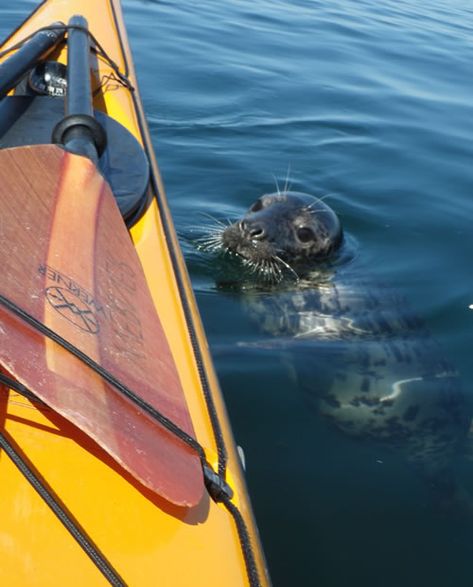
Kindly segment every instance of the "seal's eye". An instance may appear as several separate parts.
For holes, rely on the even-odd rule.
[[[250,207],[250,211],[252,212],[256,212],[260,211],[263,207],[262,201],[263,200],[259,199]]]
[[[306,243],[310,241],[315,239],[315,235],[314,231],[310,228],[306,227],[302,227],[297,229],[297,237],[301,243]]]

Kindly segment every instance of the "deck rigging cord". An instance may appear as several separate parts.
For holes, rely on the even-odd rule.
[[[70,533],[76,541],[112,586],[116,587],[125,587],[126,583],[99,549],[60,499],[13,440],[5,431],[0,433],[0,447],[9,457],[18,469]],[[12,388],[18,391],[13,384]]]
[[[170,432],[194,450],[198,454],[204,469],[204,477],[209,484],[215,483],[214,477],[206,479],[206,468],[212,468],[207,461],[204,449],[195,439],[147,402],[86,354],[13,302],[4,296],[0,294],[0,304],[10,312],[37,331],[56,343],[79,359],[88,367],[110,384],[120,393],[141,409],[154,420],[158,422]],[[220,480],[221,485],[220,490],[229,492],[231,497],[232,491],[229,486],[225,487],[224,480]],[[213,488],[212,492],[219,496],[218,488]]]
[[[80,30],[88,34],[89,37],[93,44],[92,51],[103,58],[109,65],[115,74],[117,81],[131,92],[135,92],[135,89],[128,78],[126,74],[121,72],[119,67],[114,60],[110,57],[101,44],[91,32],[85,27],[78,25],[51,25],[38,29],[15,44],[0,52],[0,59],[12,52],[17,50],[20,48],[39,32],[46,31],[61,31],[65,29],[69,30],[71,29]]]
[[[223,504],[232,516],[237,527],[240,543],[244,557],[250,586],[257,587],[261,585],[248,529],[239,509],[232,503],[233,491],[220,474],[216,473],[206,459],[204,448],[192,437],[127,387],[105,369],[76,347],[6,297],[0,294],[0,304],[12,314],[75,356],[131,401],[137,405],[152,418],[157,421],[178,438],[197,452],[201,460],[206,488],[209,494],[215,502]],[[40,478],[20,453],[13,447],[4,433],[0,433],[0,445],[27,479],[33,486],[96,564],[102,557],[87,545],[87,537],[83,535],[79,526],[74,524],[70,515],[65,515],[61,504]],[[37,397],[27,387],[0,372],[0,383],[8,386],[28,398]],[[124,583],[110,583],[114,585],[124,585]],[[102,572],[103,568],[97,564]]]
[[[196,452],[201,460],[205,485],[209,494],[215,502],[222,503],[234,520],[238,534],[246,568],[248,580],[251,587],[260,587],[261,583],[249,532],[242,514],[232,501],[233,491],[226,481],[226,473],[228,458],[224,439],[200,350],[200,346],[179,268],[172,236],[165,220],[163,226],[172,263],[176,270],[176,280],[186,319],[190,339],[215,440],[218,457],[218,472],[214,471],[211,465],[207,461],[204,448],[192,437],[121,382],[105,369],[80,350],[7,298],[0,294],[0,304],[9,312],[75,356],[112,386],[121,394],[140,408],[151,418],[156,421]],[[22,456],[5,434],[0,433],[0,445],[71,533],[95,563],[104,564],[104,569],[97,565],[112,585],[126,585],[99,551],[93,551],[94,545],[67,511],[65,516],[60,499],[48,487],[34,467]],[[95,46],[91,49],[107,62],[113,73],[100,79],[100,88],[110,81],[115,81],[128,89],[136,106],[136,95],[126,73],[122,73],[118,65],[113,61],[94,36],[88,29],[79,25],[52,25],[37,30],[6,50],[0,52],[0,59],[7,54],[19,48],[38,32],[49,30],[78,29],[87,33]],[[0,382],[33,401],[41,401],[26,387],[0,373]],[[160,191],[155,178],[152,177],[156,198],[160,198]],[[149,159],[149,145],[144,132],[147,153]],[[143,132],[143,122],[139,119],[140,128]],[[88,542],[93,546],[91,551]]]

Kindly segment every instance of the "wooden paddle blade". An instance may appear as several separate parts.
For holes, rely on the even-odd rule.
[[[107,183],[88,159],[68,153],[53,145],[42,145],[0,150],[0,262],[3,267],[0,293],[73,344],[191,436],[194,432],[174,360],[150,295],[140,262]],[[200,460],[196,453],[115,389],[76,357],[2,309],[0,315],[0,361],[8,371],[46,403],[89,435],[142,483],[173,503],[192,507],[200,501],[204,488]]]

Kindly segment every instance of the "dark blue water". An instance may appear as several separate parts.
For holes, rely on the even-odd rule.
[[[177,227],[186,236],[194,225],[206,221],[201,212],[223,217],[242,212],[259,194],[274,190],[274,175],[283,184],[289,168],[293,190],[333,194],[329,201],[356,242],[358,257],[373,278],[392,285],[403,293],[461,371],[467,392],[473,374],[470,360],[473,292],[471,272],[473,245],[471,222],[473,211],[473,9],[465,2],[375,1],[186,1],[176,2],[129,2],[127,14],[153,137]],[[246,449],[248,482],[274,585],[419,587],[468,586],[472,584],[473,524],[433,512],[423,485],[398,455],[344,437],[311,412],[280,353],[243,348],[240,343],[259,339],[258,328],[246,317],[238,295],[216,291],[211,270],[184,239],[183,244],[237,440]],[[473,490],[472,463],[458,459],[463,482]]]
[[[237,0],[165,1],[127,0],[124,9],[143,99],[174,219],[178,229],[238,443],[246,452],[248,483],[273,582],[278,586],[369,587],[470,586],[473,582],[473,520],[455,518],[433,510],[422,484],[398,454],[342,436],[308,408],[282,352],[244,346],[261,338],[257,327],[245,314],[239,295],[215,289],[212,263],[192,247],[189,238],[196,225],[210,223],[206,213],[222,218],[240,214],[259,194],[275,190],[275,178],[283,184],[288,173],[294,190],[327,195],[355,244],[357,259],[373,280],[388,283],[404,295],[458,367],[468,394],[473,376],[471,360],[473,233],[471,229],[473,213],[473,6],[466,1],[376,0]],[[1,33],[5,33],[33,3],[18,0],[13,7],[2,7]],[[473,463],[459,454],[457,467],[463,482],[473,492]]]

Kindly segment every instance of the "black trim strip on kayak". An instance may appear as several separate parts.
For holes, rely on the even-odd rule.
[[[122,395],[143,411],[153,420],[157,422],[198,454],[202,464],[204,481],[209,493],[217,502],[226,494],[230,499],[233,495],[233,491],[223,478],[215,474],[211,466],[207,461],[204,448],[190,435],[146,401],[85,353],[16,304],[4,296],[0,294],[0,304],[12,314],[41,334],[53,341],[77,358],[113,387]]]
[[[14,464],[56,516],[111,585],[115,587],[125,587],[126,583],[94,543],[83,528],[34,466],[13,440],[7,432],[0,432],[0,447],[8,456]]]
[[[218,476],[223,480],[225,479],[228,457],[224,439],[206,371],[190,305],[186,296],[184,282],[180,269],[171,231],[165,215],[161,213],[162,225],[174,273],[192,347],[201,385],[213,431],[217,449],[218,459]],[[243,555],[250,587],[260,587],[262,584],[260,580],[253,547],[247,525],[241,513],[228,496],[223,495],[220,500],[233,518],[236,526]],[[163,207],[161,202],[163,198],[153,172],[150,179],[160,211]],[[150,157],[150,147],[143,129],[141,116],[138,116],[139,125],[144,142],[144,147],[149,159]],[[136,97],[133,93],[133,100],[138,113]]]
[[[124,45],[123,43],[122,36],[119,29],[118,21],[113,1],[111,1],[110,4],[113,17],[113,21],[115,26],[116,35],[119,40],[119,43],[122,54],[122,60],[124,65],[125,71],[125,76],[128,77],[129,75],[129,66]]]
[[[206,371],[190,305],[187,299],[184,281],[178,261],[178,255],[175,249],[172,229],[165,214],[161,214],[162,224],[188,329],[189,335],[216,444],[218,456],[218,474],[216,474],[206,460],[204,450],[197,441],[188,435],[172,422],[122,384],[79,350],[52,331],[48,333],[40,327],[50,330],[21,309],[5,298],[0,299],[0,304],[2,304],[19,317],[74,354],[126,396],[133,402],[139,401],[141,408],[170,431],[197,451],[202,461],[205,483],[209,493],[215,501],[222,502],[234,519],[239,537],[250,586],[257,587],[261,585],[249,532],[242,514],[231,501],[232,491],[225,480],[228,457],[224,439]],[[97,53],[103,56],[117,75],[120,82],[129,89],[133,100],[147,157],[150,161],[152,148],[145,129],[146,124],[142,117],[140,104],[128,79],[128,65],[113,3],[110,3],[122,53],[122,59],[125,66],[125,74],[121,73],[118,66],[107,54],[95,37],[88,30],[88,33],[98,49]],[[159,188],[156,178],[152,172],[151,182],[159,208],[162,212],[164,199]],[[16,45],[0,53],[0,57],[25,43],[32,35],[30,35]],[[3,42],[8,41],[21,26]],[[54,25],[40,30],[54,29]],[[145,205],[140,211],[144,211]]]
[[[261,583],[259,579],[257,567],[250,536],[245,522],[237,507],[231,502],[233,491],[223,476],[214,472],[211,466],[207,461],[204,448],[191,436],[130,389],[100,365],[79,349],[0,293],[0,304],[12,314],[31,327],[59,345],[72,354],[110,384],[120,393],[140,408],[154,420],[158,422],[174,435],[197,452],[202,464],[204,480],[207,490],[214,501],[223,503],[235,521],[244,558],[250,587],[260,587]]]
[[[228,457],[224,438],[208,380],[192,314],[185,292],[184,284],[177,258],[171,231],[167,221],[166,215],[161,213],[162,226],[175,275],[179,295],[183,309],[189,336],[209,416],[211,423],[218,455],[218,474],[225,478],[227,462]],[[150,154],[152,150],[141,114],[141,106],[134,91],[132,97],[139,125],[140,134],[143,140],[145,152],[150,162],[152,158]],[[125,65],[125,74],[128,78],[129,72],[128,64],[116,13],[113,3],[111,5],[114,23],[122,54],[122,60]],[[162,212],[164,199],[157,183],[155,176],[152,172],[150,180],[158,205],[158,209]]]
[[[217,447],[218,461],[218,476],[225,481],[228,458],[224,439],[210,387],[192,315],[192,311],[185,294],[185,288],[174,247],[170,229],[168,225],[164,214],[161,214],[163,230],[166,240],[186,321],[189,335],[200,379],[203,392]],[[239,509],[231,501],[227,495],[220,500],[234,519],[240,541],[250,587],[260,587],[262,584],[260,580],[253,547],[247,525]],[[151,173],[151,180],[159,207],[161,195],[155,176]],[[143,133],[146,151],[149,158],[149,145]],[[140,130],[142,130],[140,117],[139,116]],[[135,94],[132,98],[135,102]]]
[[[165,199],[159,187],[155,176],[153,172],[150,179],[157,202],[163,229],[173,269],[184,314],[202,389],[213,431],[218,455],[218,476],[225,481],[228,457],[225,442],[206,371],[191,307],[187,298],[184,283],[184,279],[178,261],[178,254],[175,249],[172,229],[169,225],[166,213],[161,213],[166,206]],[[250,587],[258,587],[262,585],[259,575],[254,551],[247,525],[240,511],[231,501],[231,496],[222,494],[220,500],[234,520],[244,558],[247,575]],[[152,148],[146,128],[146,121],[143,120],[141,106],[138,102],[136,94],[131,93],[137,116],[145,151],[150,161],[152,160]],[[121,45],[123,62],[127,63],[126,57],[113,4],[112,9],[116,29]]]

